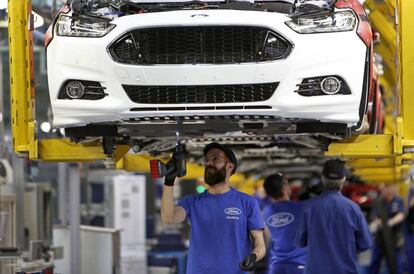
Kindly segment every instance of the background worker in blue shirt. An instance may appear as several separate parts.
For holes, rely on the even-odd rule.
[[[204,148],[204,158],[205,172],[204,176],[205,182],[209,185],[208,190],[200,194],[185,197],[174,207],[173,193],[174,175],[166,177],[163,190],[161,210],[161,220],[166,223],[180,223],[187,219],[190,224],[190,239],[189,254],[187,264],[187,274],[241,274],[252,269],[254,263],[264,257],[266,251],[263,233],[264,225],[257,201],[252,197],[230,187],[229,178],[235,171],[237,167],[237,160],[232,150],[225,146],[217,143],[211,143]]]
[[[405,246],[405,251],[407,263],[407,269],[409,274],[414,274],[414,196],[411,189],[408,200],[408,211],[406,219],[406,223]]]
[[[267,234],[270,233],[270,252],[268,260],[268,274],[303,274],[306,255],[306,249],[295,246],[294,241],[297,226],[302,213],[302,203],[290,201],[291,190],[287,180],[279,172],[266,178],[263,186],[268,196],[272,199],[273,203],[264,209],[263,213],[266,226],[265,236],[268,238]]]
[[[295,241],[297,245],[303,247],[307,246],[307,254],[305,274],[358,274],[357,252],[363,251],[372,247],[372,240],[366,220],[359,207],[353,202],[341,194],[340,191],[346,179],[346,174],[344,163],[339,160],[328,160],[324,166],[322,174],[322,182],[324,186],[324,191],[318,196],[305,203],[302,217],[296,233]]]
[[[375,202],[371,214],[373,220],[370,225],[371,230],[374,234],[375,243],[372,252],[371,262],[368,273],[371,274],[378,274],[379,272],[382,259],[386,256],[386,248],[391,249],[392,255],[386,260],[389,268],[393,268],[393,273],[402,274],[403,272],[403,267],[402,248],[404,244],[403,233],[403,223],[405,219],[404,206],[404,202],[396,193],[396,185],[392,184],[387,184],[381,188],[381,195]],[[387,231],[390,238],[387,242]],[[384,228],[384,221],[386,226]]]

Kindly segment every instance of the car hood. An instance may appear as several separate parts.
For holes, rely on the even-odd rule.
[[[191,0],[129,0],[123,2],[142,3],[176,3],[195,2],[201,2],[199,3],[208,2],[228,2],[228,0],[195,0],[197,1]],[[294,4],[295,0],[234,0],[231,2],[252,2],[250,3],[257,2],[278,2],[285,3]]]

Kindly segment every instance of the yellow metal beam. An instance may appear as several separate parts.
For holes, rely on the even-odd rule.
[[[368,176],[375,177],[390,176],[394,176],[398,174],[405,174],[410,168],[410,166],[403,165],[405,166],[382,167],[381,167],[359,168],[354,170],[354,174],[358,175],[362,177],[370,177]]]
[[[156,158],[149,155],[137,154],[128,154],[121,159],[117,165],[117,168],[121,168],[127,171],[133,172],[150,173],[150,168],[149,161]],[[196,179],[203,178],[204,174],[204,168],[200,165],[192,163],[187,163],[187,175],[181,179]],[[160,159],[166,163],[167,159]]]
[[[35,95],[34,92],[33,57],[32,53],[33,39],[32,33],[29,31],[28,22],[31,11],[31,6],[30,1],[26,0],[18,1],[8,0],[8,11],[9,21],[8,25],[9,41],[10,84],[11,92],[12,138],[14,151],[18,154],[29,154],[30,159],[37,159],[37,140],[35,136],[36,126],[34,115],[35,111],[34,100]]]
[[[379,2],[381,1],[375,0],[366,0],[365,3],[364,3],[367,8],[371,10],[378,10],[385,14],[390,16],[394,16],[394,11],[396,6],[395,1],[396,0],[386,0]]]
[[[390,14],[392,15],[390,16],[394,16],[394,12],[396,7],[397,7],[396,2],[396,0],[386,0],[384,1],[387,6],[388,6]]]
[[[374,185],[383,184],[399,184],[401,183],[403,179],[399,176],[400,177],[392,177],[374,178],[376,177],[369,178],[365,178],[364,181],[369,184],[376,184]]]
[[[388,182],[399,182],[401,181],[403,177],[402,178],[401,174],[395,173],[391,174],[383,174],[379,175],[369,174],[362,176],[361,176],[364,181],[371,183],[376,183],[376,184]]]
[[[369,17],[374,28],[375,29],[380,32],[381,36],[381,42],[385,42],[388,47],[391,51],[395,51],[396,47],[396,32],[395,28],[394,23],[390,18],[385,15],[381,11],[377,10],[374,10],[369,13]]]
[[[375,46],[375,52],[379,53],[381,56],[383,61],[384,73],[384,77],[390,82],[394,85],[397,83],[397,63],[396,48],[393,49],[393,50],[388,47],[383,43],[379,43],[379,44]]]
[[[138,155],[132,154],[128,154],[118,161],[117,166],[117,168],[123,169],[127,171],[134,172],[148,173],[150,172],[150,168],[149,161],[153,158],[148,155],[141,155],[143,154]]]
[[[330,144],[328,150],[325,154],[327,156],[334,156],[356,158],[360,157],[361,158],[386,157],[392,157],[394,152],[393,139],[393,135],[362,135],[354,136],[353,138]]]
[[[362,158],[358,159],[353,159],[346,162],[346,165],[351,168],[355,169],[372,168],[394,167],[398,161],[394,158]],[[400,155],[398,158],[402,158]],[[400,163],[401,165],[401,161],[399,161]]]
[[[99,160],[104,160],[109,157],[103,153],[103,149],[101,143],[95,140],[90,142],[81,144],[76,144],[69,141],[71,140],[64,138],[66,139],[45,139],[40,142],[39,147],[39,154],[41,157],[40,159],[44,161],[75,162],[87,162]],[[118,145],[115,152],[115,158],[120,158],[128,151],[129,147],[124,145]]]

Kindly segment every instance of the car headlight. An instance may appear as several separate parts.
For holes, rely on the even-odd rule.
[[[310,14],[306,14],[295,16],[292,21],[287,21],[285,24],[295,31],[302,34],[314,33],[337,32],[346,31],[350,31],[354,29],[357,23],[357,19],[354,14],[350,11],[339,11],[334,13],[330,12],[324,13]]]
[[[89,37],[101,37],[105,35],[111,31],[116,25],[109,23],[109,20],[101,18],[94,17],[78,16],[72,16],[61,14],[58,19],[56,23],[56,29],[57,35],[64,36]]]

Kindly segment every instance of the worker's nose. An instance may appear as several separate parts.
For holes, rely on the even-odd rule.
[[[204,168],[205,167],[207,167],[211,166],[211,162],[209,160],[207,163],[207,161],[203,163]]]

